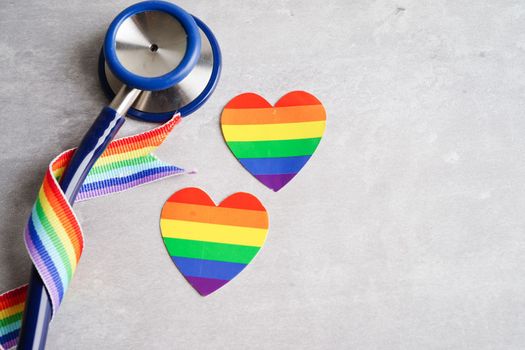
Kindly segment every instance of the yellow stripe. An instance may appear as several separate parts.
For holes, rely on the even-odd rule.
[[[39,195],[40,202],[43,210],[46,214],[47,219],[52,226],[57,235],[63,244],[62,245],[65,249],[67,255],[71,265],[72,274],[75,270],[77,265],[76,255],[72,244],[69,237],[66,232],[59,219],[49,202],[48,202],[44,192],[43,188],[42,188]]]
[[[186,221],[165,219],[161,219],[161,228],[163,237],[184,239],[240,245],[255,246],[259,247],[263,245],[267,234],[267,229],[245,227],[205,223]]]
[[[54,171],[53,172],[53,177],[56,178],[61,177],[64,172],[65,168],[66,167],[63,167],[59,168]]]
[[[104,156],[98,159],[94,166],[95,167],[109,164],[114,162],[121,161],[125,159],[130,159],[135,158],[146,155],[150,153],[157,148],[154,146],[144,148],[123,153],[108,156]]]
[[[322,136],[324,132],[326,121],[315,121],[313,122],[290,123],[276,124],[235,125],[222,125],[222,128],[224,136],[227,141],[252,141],[275,140],[300,139],[307,138],[317,138]]]
[[[23,311],[25,303],[23,302],[18,304],[7,308],[1,311],[0,312],[0,319],[6,318]]]

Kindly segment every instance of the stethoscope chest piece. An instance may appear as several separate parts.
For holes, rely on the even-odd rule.
[[[180,112],[183,117],[189,115],[201,106],[213,92],[220,75],[221,55],[218,43],[210,29],[199,19],[190,15],[189,20],[178,12],[178,7],[169,3],[152,1],[134,5],[122,12],[111,24],[103,48],[100,53],[98,70],[101,84],[108,97],[112,99],[122,87],[122,80],[136,82],[135,87],[143,91],[128,111],[129,116],[150,122],[164,122],[170,119],[175,112]],[[194,41],[190,40],[194,34]]]

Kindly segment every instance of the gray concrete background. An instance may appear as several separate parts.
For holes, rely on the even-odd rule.
[[[471,1],[389,0],[365,1],[199,1],[179,0],[179,4],[209,23],[222,45],[224,62],[222,78],[215,94],[203,108],[180,125],[158,153],[163,159],[200,173],[177,177],[110,197],[79,204],[76,209],[86,236],[86,247],[77,274],[50,331],[48,349],[523,349],[525,345],[525,154],[525,3],[520,0]],[[132,1],[71,1],[0,0],[0,222],[0,284],[3,291],[27,281],[29,266],[21,233],[47,163],[62,150],[76,145],[106,100],[100,90],[96,70],[97,56],[108,22]],[[271,227],[266,244],[250,266],[228,285],[206,299],[197,295],[172,264],[161,241],[158,224],[160,208],[172,192],[187,186],[201,186],[218,202],[235,191],[248,191],[258,196],[269,210]],[[276,194],[262,186],[239,165],[222,140],[219,123],[222,106],[239,92],[256,91],[272,102],[294,88],[308,90],[324,101],[328,114],[328,128],[317,152],[295,180]],[[122,134],[130,134],[152,126],[130,121]]]

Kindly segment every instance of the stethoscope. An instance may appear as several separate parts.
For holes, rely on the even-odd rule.
[[[173,4],[161,1],[146,1],[131,6],[123,11],[113,20],[106,34],[99,61],[99,75],[103,89],[112,100],[108,106],[103,108],[96,120],[84,137],[60,180],[60,185],[68,201],[73,204],[83,182],[89,171],[119,130],[127,115],[140,120],[152,122],[166,122],[177,112],[184,117],[194,112],[206,101],[213,91],[219,78],[221,63],[220,49],[212,32],[204,23]],[[18,349],[44,349],[51,315],[51,304],[41,278],[33,267],[19,342]]]

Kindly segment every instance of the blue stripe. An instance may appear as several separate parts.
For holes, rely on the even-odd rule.
[[[177,172],[183,170],[179,168],[174,166],[164,166],[145,170],[125,177],[113,178],[96,182],[85,184],[81,187],[80,192],[84,192],[94,190],[99,190],[99,189],[115,185],[120,185],[128,183],[148,176],[157,174],[163,172],[168,172],[172,171]]]
[[[226,280],[230,280],[232,279],[245,268],[246,264],[216,261],[190,258],[178,257],[174,256],[172,259],[180,271],[185,276],[189,276],[207,278]]]
[[[240,158],[239,160],[244,167],[253,175],[264,175],[287,174],[293,174],[298,173],[307,162],[311,156],[306,156],[285,157],[275,158]]]
[[[6,344],[7,342],[17,338],[19,336],[20,330],[18,329],[14,331],[13,331],[2,336],[0,336],[0,344]]]
[[[51,257],[49,256],[38,235],[33,224],[33,218],[31,217],[28,224],[29,234],[30,232],[30,238],[32,241],[39,254],[41,259],[44,263],[52,278],[59,295],[59,300],[61,301],[63,297],[64,292],[62,283],[59,277],[59,274],[55,267],[53,263],[50,264],[52,261]]]

